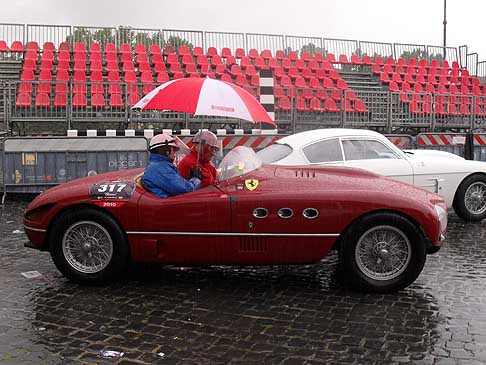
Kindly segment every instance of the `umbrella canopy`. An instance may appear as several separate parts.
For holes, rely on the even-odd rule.
[[[247,91],[236,85],[226,82],[209,78],[183,78],[170,81],[161,85],[146,95],[137,103],[131,109],[150,110],[166,110],[190,113],[194,115],[219,116],[243,119],[253,122],[264,122],[276,125],[260,103]]]

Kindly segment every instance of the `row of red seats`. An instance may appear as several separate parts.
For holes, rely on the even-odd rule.
[[[476,115],[482,116],[486,116],[486,112],[483,106],[479,104],[475,104],[474,106],[470,104],[460,103],[461,104],[451,102],[447,103],[435,103],[433,109],[431,103],[429,102],[412,101],[410,104],[410,113],[416,115],[423,115],[427,116],[433,114],[441,116],[468,116],[472,114],[473,110]]]
[[[447,85],[441,83],[437,85],[430,83],[422,83],[418,82],[410,83],[406,81],[400,84],[392,80],[389,84],[389,90],[393,92],[410,92],[440,94],[455,94],[474,95],[478,96],[482,95],[486,95],[486,88],[482,87],[482,91],[480,86],[473,86],[472,89],[465,85],[461,85],[459,88],[454,84]]]
[[[442,84],[447,86],[451,85],[462,86],[475,86],[480,87],[485,85],[481,85],[480,81],[477,77],[473,77],[463,76],[460,78],[440,76],[439,78],[431,75],[427,76],[419,75],[413,76],[409,74],[406,74],[403,76],[397,73],[394,73],[390,75],[386,73],[380,73],[380,81],[386,83],[393,81],[399,84],[403,82],[407,82],[411,84],[416,83],[423,83],[421,84],[429,83],[435,85]]]
[[[336,100],[331,97],[328,98],[323,101],[317,97],[313,97],[312,99],[308,100],[302,97],[296,97],[294,100],[296,110],[304,112],[329,112],[334,113],[344,111],[354,113],[367,113],[368,111],[363,101],[359,99],[353,101],[347,99],[345,103],[338,106]],[[275,111],[290,111],[292,108],[292,98],[287,96],[278,97],[275,107]]]
[[[16,102],[16,106],[20,108],[28,108],[32,107],[43,108],[48,108],[52,107],[57,108],[67,108],[67,93],[56,93],[52,101],[49,94],[45,93],[37,93],[34,103],[29,93],[19,93]],[[126,106],[125,102],[124,102],[121,94],[110,94],[108,102],[105,98],[105,95],[101,93],[91,94],[90,105],[92,107],[103,107],[108,106],[112,108],[121,108]],[[76,108],[84,108],[88,106],[87,98],[86,94],[80,93],[74,95],[71,105]],[[139,100],[134,93],[131,98],[127,100],[128,105],[133,105]]]

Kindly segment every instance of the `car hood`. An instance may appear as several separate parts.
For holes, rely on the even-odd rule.
[[[449,152],[437,150],[423,149],[414,149],[410,150],[402,150],[411,158],[444,158],[455,159],[464,161],[465,159],[462,157],[458,155]]]
[[[467,160],[457,155],[445,151],[429,150],[422,150],[405,150],[412,153],[406,153],[407,157],[412,164],[416,166],[422,165],[426,166],[429,173],[436,173],[440,174],[447,173],[461,173],[486,172],[486,161]]]
[[[275,183],[284,186],[291,186],[296,189],[301,190],[308,190],[319,191],[323,190],[344,191],[384,192],[404,196],[414,196],[429,201],[433,200],[438,201],[443,199],[437,195],[427,190],[362,169],[355,168],[328,166],[315,167],[291,166],[279,166],[271,165],[275,167]]]
[[[34,199],[28,206],[27,210],[30,210],[42,205],[52,203],[62,203],[65,201],[83,200],[88,198],[88,192],[89,186],[102,182],[126,180],[127,181],[134,181],[136,177],[142,173],[144,169],[140,169],[120,170],[81,178],[69,181],[51,188],[43,192]]]

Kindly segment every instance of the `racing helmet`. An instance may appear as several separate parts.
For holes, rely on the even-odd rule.
[[[177,148],[178,148],[176,141],[173,137],[167,134],[163,133],[155,136],[150,140],[149,149],[150,152],[154,149],[159,147],[170,146]]]
[[[202,141],[206,144],[208,145],[219,149],[218,139],[216,135],[210,131],[206,130],[202,131],[200,131],[196,133],[192,140],[193,143],[199,143]]]

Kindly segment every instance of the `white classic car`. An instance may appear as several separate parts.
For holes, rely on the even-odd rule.
[[[449,208],[453,208],[457,215],[467,221],[480,221],[486,217],[486,162],[466,160],[459,156],[444,151],[424,150],[402,150],[397,147],[383,135],[374,131],[357,129],[321,129],[302,132],[282,138],[272,145],[262,150],[258,154],[264,163],[283,165],[332,165],[362,168],[402,181],[431,190],[442,195],[445,199]]]

